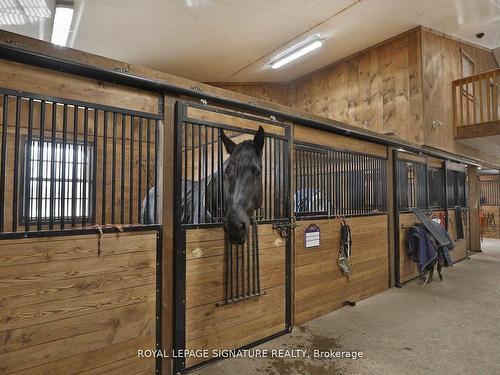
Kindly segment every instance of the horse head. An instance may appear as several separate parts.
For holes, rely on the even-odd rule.
[[[223,179],[224,193],[224,230],[232,244],[241,244],[245,241],[250,224],[250,218],[257,209],[262,206],[263,191],[261,174],[262,172],[262,155],[265,138],[265,133],[262,127],[261,126],[255,135],[253,140],[246,140],[236,145],[222,130],[221,132],[222,140],[226,150],[230,156],[225,166]]]

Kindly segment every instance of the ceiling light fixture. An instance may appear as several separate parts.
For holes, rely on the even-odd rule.
[[[57,3],[55,11],[53,26],[52,32],[51,41],[54,44],[62,46],[66,46],[73,17],[74,13],[73,4],[70,2],[65,2],[63,3]]]
[[[277,69],[307,54],[313,51],[322,47],[324,39],[320,39],[319,35],[315,35],[314,37],[306,40],[290,48],[278,55],[272,59],[270,64],[272,69]]]

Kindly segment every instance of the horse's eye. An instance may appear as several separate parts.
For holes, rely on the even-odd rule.
[[[260,169],[259,169],[255,167],[253,167],[252,172],[255,176],[259,177],[261,174],[261,173]]]

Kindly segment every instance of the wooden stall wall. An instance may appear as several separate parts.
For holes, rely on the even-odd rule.
[[[498,67],[492,51],[481,47],[459,41],[430,29],[422,28],[422,67],[423,89],[423,124],[425,132],[425,144],[438,149],[465,156],[483,158],[487,160],[497,156],[488,155],[455,141],[453,118],[452,90],[451,85],[452,81],[463,77],[462,72],[462,51],[474,61],[475,74],[490,70]],[[439,121],[440,125],[436,127],[432,126],[433,121]]]
[[[389,268],[388,215],[381,215],[353,217],[346,220],[352,231],[352,273],[349,280],[341,274],[337,261],[338,255],[340,228],[340,220],[330,219],[299,220],[295,229],[294,250],[294,323],[301,324],[342,307],[344,301],[357,301],[383,291],[389,287]],[[387,147],[329,133],[316,131],[297,125],[294,128],[294,141],[330,147],[384,157],[387,157]],[[317,224],[320,228],[321,238],[319,247],[306,248],[304,241],[304,230],[311,224]]]
[[[388,231],[387,215],[376,216],[354,217],[345,220],[351,229],[353,243],[352,248],[352,273],[348,279],[341,273],[337,262],[340,230],[340,220],[313,220],[299,221],[295,233],[295,268],[294,277],[295,291],[294,320],[295,324],[301,324],[342,307],[345,301],[357,301],[381,292],[389,287]],[[321,235],[320,247],[306,248],[304,244],[304,231],[310,223],[319,226]]]
[[[107,234],[102,236],[99,254],[97,235],[69,236],[0,241],[0,343],[0,373],[5,374],[57,374],[98,373],[155,374],[155,358],[138,358],[137,349],[155,349],[156,305],[156,231]]]
[[[240,82],[211,82],[210,85],[243,94],[270,102],[288,106],[290,105],[289,100],[290,91],[288,83],[282,83]]]
[[[422,102],[420,44],[420,33],[417,28],[403,34],[346,59],[300,78],[293,82],[294,88],[294,108],[305,111],[384,134],[394,135],[415,144],[421,144],[425,141],[422,125]]]

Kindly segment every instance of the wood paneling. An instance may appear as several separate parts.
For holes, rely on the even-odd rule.
[[[290,105],[289,100],[289,91],[288,84],[284,83],[264,83],[254,82],[256,83],[248,82],[211,82],[210,85],[225,89],[271,102],[287,106]]]
[[[295,93],[295,108],[384,134],[395,135],[412,143],[420,144],[424,141],[422,125],[422,96],[420,46],[420,32],[416,29],[352,57],[305,76],[294,81]]]
[[[349,279],[342,275],[337,264],[340,229],[340,222],[336,220],[299,221],[295,231],[294,280],[294,320],[295,324],[300,324],[340,308],[344,301],[357,301],[387,289],[389,284],[387,217],[382,215],[372,216],[345,219],[351,228],[352,236],[352,273]],[[321,235],[321,242],[319,247],[305,248],[304,241],[304,230],[311,222],[319,226]]]
[[[78,100],[140,111],[153,113],[157,112],[158,106],[158,96],[154,93],[106,83],[77,76],[0,59],[0,87],[52,96]]]
[[[423,28],[422,33],[422,65],[424,118],[423,123],[425,131],[425,144],[432,147],[453,153],[473,157],[482,157],[487,159],[487,155],[455,141],[454,136],[452,92],[452,81],[462,77],[462,50],[474,61],[476,73],[478,73],[497,68],[497,64],[491,51],[468,44],[446,36],[429,29]],[[440,121],[441,125],[435,128],[431,125],[434,120]]]
[[[285,242],[270,224],[259,225],[260,279],[261,289],[266,295],[218,307],[216,303],[224,302],[225,280],[224,232],[222,228],[193,229],[186,232],[186,283],[186,349],[234,349],[285,330]],[[191,366],[207,359],[189,357],[186,361],[186,366]]]
[[[154,359],[137,358],[137,349],[155,349],[156,263],[156,232],[151,232],[134,233],[104,234],[101,241],[101,255],[97,253],[97,236],[91,235],[11,240],[3,240],[0,245],[0,323],[0,343],[0,371],[4,374],[16,373],[27,374],[49,374],[97,373],[97,368],[119,369],[123,372],[130,373],[142,370],[154,375]]]

